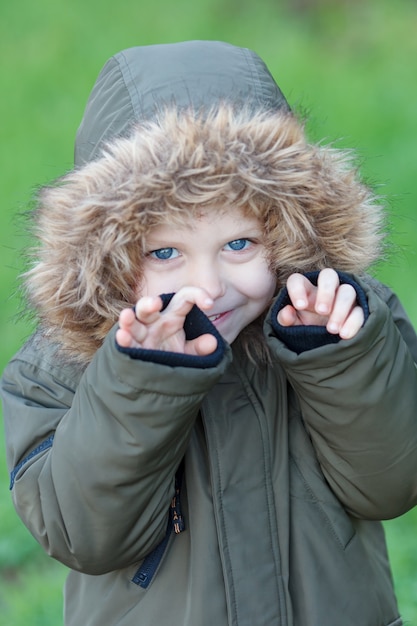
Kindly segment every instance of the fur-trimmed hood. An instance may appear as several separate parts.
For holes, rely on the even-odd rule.
[[[88,141],[85,118],[79,134],[78,163],[86,162],[54,184],[41,190],[35,216],[35,233],[39,244],[34,252],[34,263],[26,276],[27,292],[45,330],[72,357],[84,363],[89,361],[118,317],[120,310],[135,301],[135,292],[141,278],[144,240],[152,227],[168,219],[176,224],[202,207],[212,209],[236,206],[258,217],[264,225],[265,240],[271,265],[280,285],[292,271],[307,271],[329,266],[348,272],[363,273],[380,255],[382,215],[380,207],[367,187],[361,183],[347,153],[323,146],[308,144],[301,124],[291,112],[268,71],[259,59],[257,83],[247,73],[240,81],[250,95],[242,107],[242,89],[236,100],[228,88],[207,98],[207,106],[203,106],[205,88],[192,90],[180,80],[179,105],[172,102],[178,96],[172,86],[165,94],[151,113],[133,115],[125,125],[119,121],[115,139],[103,144],[104,130],[92,124]],[[222,74],[235,77],[235,48],[221,44],[212,44],[222,62]],[[198,93],[198,99],[181,100],[183,93]],[[263,80],[269,90],[249,89]],[[85,117],[93,117],[91,101]],[[135,82],[135,89],[139,93],[141,82]]]

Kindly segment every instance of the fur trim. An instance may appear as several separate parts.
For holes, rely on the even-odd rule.
[[[135,302],[135,291],[141,278],[144,239],[151,228],[167,219],[179,223],[202,208],[238,207],[259,218],[265,227],[265,244],[280,286],[293,271],[303,272],[328,267],[361,274],[381,253],[383,213],[370,190],[359,181],[348,152],[307,143],[301,123],[291,114],[283,112],[240,113],[225,104],[208,115],[166,110],[157,119],[137,125],[129,138],[117,140],[106,146],[100,158],[65,176],[56,183],[41,190],[35,216],[35,232],[39,245],[34,251],[32,267],[25,276],[29,299],[48,335],[60,343],[70,356],[84,363],[89,361],[118,317],[120,309]]]

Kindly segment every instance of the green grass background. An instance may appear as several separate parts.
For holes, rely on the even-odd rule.
[[[99,70],[110,55],[125,47],[190,39],[218,39],[252,48],[264,58],[294,108],[308,113],[308,132],[313,139],[322,139],[358,150],[363,175],[387,198],[390,218],[392,253],[376,270],[376,275],[396,289],[415,325],[417,321],[416,256],[417,233],[416,212],[417,186],[416,147],[417,113],[417,5],[415,0],[282,0],[155,0],[148,2],[137,0],[36,0],[17,0],[0,4],[0,42],[1,50],[0,83],[0,188],[1,192],[0,235],[1,280],[0,285],[1,370],[31,330],[27,322],[17,320],[17,277],[22,268],[21,254],[27,244],[18,215],[28,208],[34,189],[72,167],[73,140],[88,94]],[[62,586],[66,569],[43,555],[17,517],[12,506],[4,457],[4,445],[0,440],[0,626],[59,626],[62,622]],[[400,607],[407,624],[417,624],[417,510],[385,524]]]

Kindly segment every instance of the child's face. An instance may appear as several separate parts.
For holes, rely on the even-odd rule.
[[[148,237],[144,268],[144,277],[138,296],[145,296],[176,292],[185,287],[198,287],[204,289],[214,301],[212,310],[207,313],[219,332],[229,343],[233,342],[243,328],[258,317],[268,307],[276,287],[276,278],[269,268],[262,242],[262,226],[256,218],[244,216],[238,208],[226,211],[203,211],[198,218],[193,218],[184,226],[160,225],[151,230]]]

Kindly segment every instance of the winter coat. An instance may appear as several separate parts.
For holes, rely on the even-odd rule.
[[[368,318],[356,338],[332,342],[324,329],[304,327],[288,333],[275,322],[285,292],[281,285],[292,270],[309,271],[330,265],[349,273],[360,272],[371,262],[380,238],[380,216],[376,206],[335,151],[309,146],[265,67],[254,54],[221,44],[196,42],[155,49],[160,83],[168,95],[167,80],[177,87],[176,108],[181,104],[181,93],[200,96],[191,105],[210,104],[219,71],[222,76],[220,92],[235,105],[199,115],[168,111],[131,129],[158,98],[149,86],[157,74],[150,62],[135,75],[142,53],[147,59],[148,49],[133,49],[109,61],[94,88],[78,138],[78,169],[41,194],[37,218],[40,246],[37,261],[28,276],[29,295],[40,317],[40,329],[11,361],[3,374],[2,389],[12,493],[18,513],[45,551],[71,568],[65,591],[65,626],[180,624],[186,626],[377,626],[400,625],[381,523],[414,507],[417,497],[416,371],[417,339],[398,300],[386,287],[357,275],[352,278]],[[230,348],[221,341],[213,358],[182,359],[176,354],[127,354],[117,348],[114,337],[118,310],[133,300],[132,274],[140,278],[141,247],[146,233],[165,214],[177,215],[179,203],[191,212],[218,200],[252,208],[266,225],[266,245],[280,290],[264,320],[263,333],[271,361],[255,365],[238,339]],[[198,309],[189,318],[188,333],[217,332]],[[121,121],[105,111],[110,85],[117,91]],[[185,48],[191,65],[189,85],[175,73]],[[96,144],[116,134],[121,137],[101,153]],[[207,62],[205,86],[191,67],[200,67]],[[235,111],[242,97],[246,111]],[[254,152],[241,149],[246,140]]]

